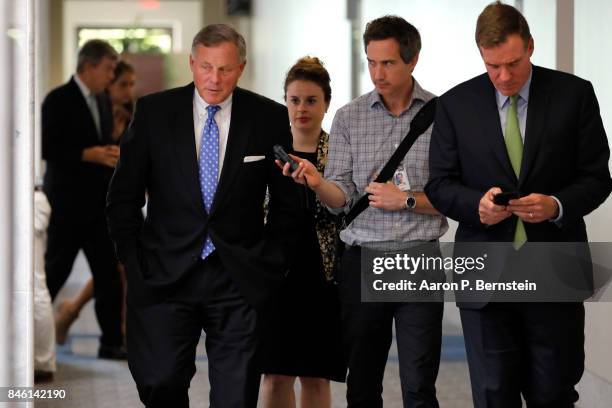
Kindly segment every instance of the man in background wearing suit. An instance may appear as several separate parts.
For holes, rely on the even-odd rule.
[[[210,404],[214,407],[256,407],[260,376],[256,361],[257,329],[256,310],[267,304],[272,291],[281,281],[286,270],[285,245],[290,242],[300,198],[290,179],[283,177],[274,164],[273,145],[290,146],[291,138],[286,107],[236,86],[246,64],[246,46],[242,36],[226,24],[205,26],[194,38],[189,60],[194,82],[186,86],[143,97],[138,101],[133,121],[121,144],[121,156],[109,189],[107,210],[110,229],[120,259],[125,265],[128,283],[127,341],[129,366],[142,400],[147,407],[189,407],[188,388],[195,371],[195,351],[203,329],[206,334],[206,350],[209,364]],[[267,187],[270,193],[269,210],[266,225],[262,209]],[[147,192],[147,218],[143,225],[140,213]]]
[[[475,38],[487,72],[457,86],[440,97],[430,147],[430,180],[425,190],[435,208],[460,223],[455,237],[457,242],[512,242],[517,249],[527,242],[587,242],[587,235],[583,217],[598,207],[610,193],[611,183],[608,166],[609,149],[592,83],[572,75],[532,65],[529,61],[535,47],[527,22],[515,8],[498,2],[487,6],[478,18]],[[529,407],[573,407],[579,396],[574,387],[580,379],[584,368],[584,307],[581,301],[560,303],[488,302],[484,304],[468,303],[459,304],[466,345],[475,407],[522,407],[521,394]],[[516,251],[510,247],[509,262],[518,264],[536,274],[521,248]],[[507,206],[494,204],[493,196],[502,191],[520,191],[522,198],[511,200]]]
[[[82,249],[88,261],[94,281],[95,311],[102,332],[98,354],[100,358],[125,359],[125,352],[121,332],[121,285],[112,243],[109,238],[104,210],[106,193],[119,153],[119,148],[113,144],[111,137],[113,122],[110,102],[103,92],[113,78],[113,72],[118,57],[116,52],[106,41],[92,40],[84,44],[78,54],[77,71],[69,82],[51,91],[42,104],[42,158],[47,161],[43,188],[52,208],[48,231],[48,242],[45,258],[47,285],[52,298],[56,296],[70,274],[77,252]]]

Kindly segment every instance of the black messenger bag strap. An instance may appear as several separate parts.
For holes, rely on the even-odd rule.
[[[391,157],[380,172],[378,176],[374,181],[380,183],[384,183],[390,180],[402,160],[420,135],[424,133],[433,122],[436,108],[437,97],[434,97],[423,106],[411,121],[409,131]],[[345,228],[362,212],[369,206],[368,194],[364,194],[351,208],[343,220],[343,228]]]

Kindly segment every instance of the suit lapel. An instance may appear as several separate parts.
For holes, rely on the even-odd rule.
[[[178,99],[174,117],[174,122],[170,124],[170,129],[176,131],[173,145],[179,166],[183,175],[183,183],[196,206],[205,214],[205,209],[199,185],[199,179],[195,140],[194,122],[193,113],[193,98],[194,86],[191,84],[182,89]]]
[[[538,152],[547,120],[547,115],[550,97],[550,92],[547,88],[546,82],[541,78],[542,72],[539,67],[533,66],[533,73],[530,88],[525,131],[523,156],[521,164],[521,169],[519,183],[519,188],[523,185],[528,176]]]
[[[486,74],[484,73],[482,85],[486,96],[483,101],[483,105],[480,110],[483,112],[482,122],[484,127],[484,134],[488,136],[484,138],[490,150],[505,174],[516,183],[517,179],[512,167],[507,151],[501,126],[496,97],[495,88]]]
[[[233,180],[241,167],[244,154],[248,145],[248,140],[249,130],[251,126],[251,118],[248,114],[249,110],[244,97],[243,92],[240,88],[236,88],[232,98],[231,117],[227,143],[223,164],[217,190],[214,197],[211,209],[211,214],[215,211],[223,201],[229,192]]]

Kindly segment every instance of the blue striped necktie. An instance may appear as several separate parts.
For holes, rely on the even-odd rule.
[[[210,211],[218,183],[219,151],[219,129],[214,119],[215,114],[222,108],[216,105],[210,105],[206,108],[208,115],[202,132],[201,139],[199,161],[199,175],[200,187],[206,211],[210,216]],[[213,252],[215,248],[209,235],[207,234],[200,258],[204,259]]]

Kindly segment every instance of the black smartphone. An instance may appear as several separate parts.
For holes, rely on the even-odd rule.
[[[273,148],[274,154],[276,159],[280,161],[283,167],[285,163],[289,162],[290,164],[290,171],[293,172],[298,169],[298,163],[289,156],[282,146],[277,144],[273,146]]]
[[[494,195],[493,200],[494,204],[499,205],[507,206],[510,200],[515,199],[517,199],[521,197],[520,193],[517,191],[510,191],[508,192],[504,192]]]

